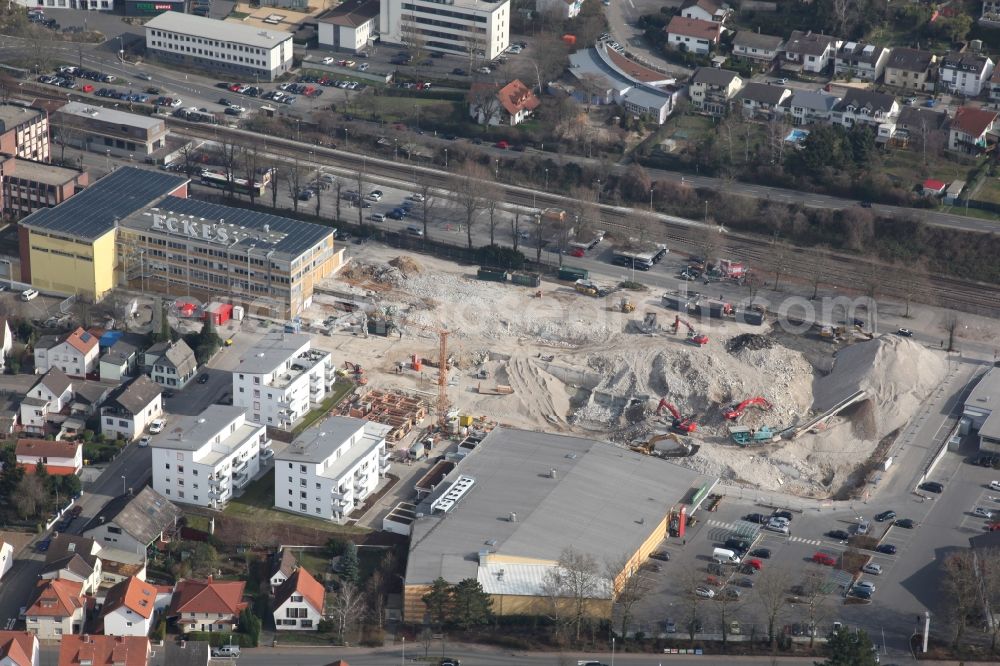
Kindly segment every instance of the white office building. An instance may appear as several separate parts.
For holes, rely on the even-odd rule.
[[[221,509],[231,499],[234,489],[243,489],[259,471],[261,451],[270,444],[264,426],[246,422],[243,407],[212,405],[196,416],[173,416],[164,432],[153,437],[150,446],[152,454],[153,489],[171,501]]]
[[[169,11],[157,16],[145,24],[147,53],[164,60],[193,65],[247,77],[256,77],[264,81],[272,81],[292,68],[292,34],[266,30],[243,24]]]
[[[457,54],[467,54],[471,51],[476,55],[487,60],[495,59],[508,48],[510,29],[510,0],[500,0],[496,2],[473,0],[380,0],[379,29],[381,41],[397,44],[412,45],[418,44],[425,50]]]
[[[372,422],[348,417],[329,417],[302,433],[283,451],[275,454],[275,508],[343,524],[354,509],[362,505],[365,499],[373,493],[390,468],[385,437],[392,427]]]
[[[287,429],[324,400],[337,377],[330,352],[310,348],[310,335],[275,332],[266,336],[247,352],[233,372],[233,404],[246,410],[248,420],[263,425]]]

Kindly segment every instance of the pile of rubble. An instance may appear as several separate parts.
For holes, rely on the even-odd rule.
[[[413,275],[420,273],[423,269],[421,265],[412,258],[406,255],[401,255],[389,261],[388,264],[397,269],[407,278]]]
[[[406,277],[398,267],[387,264],[371,264],[356,260],[352,260],[343,270],[340,274],[346,279],[359,282],[370,281],[392,287],[400,287],[404,284]]]
[[[745,333],[731,338],[726,344],[726,349],[731,353],[735,353],[744,349],[760,350],[773,348],[774,343],[771,338],[757,334]]]

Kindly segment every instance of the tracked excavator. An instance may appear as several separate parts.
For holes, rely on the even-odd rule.
[[[723,413],[724,418],[728,420],[738,420],[749,406],[758,407],[766,411],[770,411],[773,407],[767,400],[761,397],[754,397],[743,401],[737,405],[730,408]]]
[[[662,398],[659,403],[655,413],[657,416],[661,415],[664,408],[668,410],[673,417],[672,426],[674,430],[683,433],[691,433],[697,430],[697,424],[694,420],[694,417],[686,417],[682,416],[677,408],[666,400],[666,398]]]
[[[687,330],[687,341],[697,346],[701,347],[709,342],[709,338],[705,335],[697,332],[691,324],[687,320],[683,319],[677,314],[671,328],[671,333],[676,334],[681,325],[685,326]]]

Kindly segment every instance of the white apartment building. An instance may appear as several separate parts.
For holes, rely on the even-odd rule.
[[[962,53],[950,52],[940,59],[938,73],[939,87],[953,94],[958,94],[970,97],[977,97],[982,91],[993,72],[995,63],[992,59],[984,55],[968,52]]]
[[[269,445],[265,426],[246,422],[244,408],[213,404],[196,416],[174,416],[164,432],[153,437],[150,446],[152,454],[153,489],[173,502],[192,504],[212,508],[222,508],[232,496],[233,490],[244,488],[259,471],[260,451]]]
[[[432,0],[380,0],[379,29],[381,41],[397,44],[420,44],[423,49],[455,54],[467,54],[471,51],[476,55],[487,60],[492,60],[508,49],[510,29],[510,0],[500,0],[496,2],[473,0],[450,0],[443,2]]]
[[[147,53],[165,60],[194,65],[267,81],[272,81],[292,68],[292,34],[265,30],[248,25],[171,11],[166,11],[145,24]]]
[[[283,451],[275,454],[275,508],[343,524],[351,512],[373,492],[390,467],[385,438],[391,427],[355,418],[333,416],[327,418],[303,432]]]
[[[321,350],[310,349],[310,335],[276,332],[267,335],[245,354],[233,372],[233,405],[246,409],[247,419],[251,422],[279,428],[288,429],[311,409],[323,401],[336,379],[336,374],[331,354]]]

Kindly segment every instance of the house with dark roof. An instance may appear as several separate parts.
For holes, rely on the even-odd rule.
[[[210,647],[208,641],[194,641],[187,640],[177,642],[168,640],[162,647],[157,649],[155,657],[162,661],[154,661],[156,666],[208,666],[210,658]]]
[[[25,468],[26,473],[33,474],[38,464],[42,464],[49,475],[59,476],[66,475],[78,475],[83,469],[82,444],[77,442],[56,441],[37,439],[18,439],[15,449],[17,463]]]
[[[882,75],[889,57],[889,50],[884,47],[852,41],[844,42],[837,50],[834,59],[835,64],[834,71],[834,76],[850,79],[856,79],[873,82],[878,80]]]
[[[681,16],[673,16],[665,29],[667,36],[667,42],[672,48],[697,54],[707,54],[718,45],[723,31],[720,23]]]
[[[167,341],[154,344],[145,351],[144,358],[144,364],[146,371],[154,382],[166,388],[175,389],[183,388],[194,376],[197,370],[197,363],[194,353],[183,339],[173,341]]]
[[[60,648],[58,666],[148,666],[152,651],[150,640],[144,636],[112,636],[83,634],[85,635],[64,636],[60,642]]]
[[[112,636],[147,636],[152,628],[155,612],[165,610],[169,605],[169,599],[163,599],[158,603],[158,595],[156,587],[134,576],[118,583],[108,590],[101,611],[100,617],[104,634]]]
[[[38,638],[30,632],[24,631],[0,631],[0,664],[7,666],[38,666],[40,660]]]
[[[138,349],[133,345],[123,340],[118,340],[109,347],[99,359],[99,373],[101,381],[121,381],[129,377],[134,376],[138,360]]]
[[[682,17],[706,21],[716,22],[722,24],[730,17],[732,11],[728,6],[724,6],[711,0],[684,0],[681,5],[680,10],[680,14]]]
[[[993,131],[997,124],[998,112],[985,109],[964,106],[957,109],[955,115],[950,122],[948,149],[952,151],[968,154],[979,154],[987,150],[990,142],[987,135]]]
[[[280,586],[274,594],[272,609],[276,631],[316,631],[325,611],[325,590],[323,584],[318,581],[304,568],[299,568]]]
[[[48,336],[43,336],[35,347],[34,354],[35,370],[36,374],[43,374],[55,366],[71,377],[85,378],[89,374],[95,372],[99,351],[99,338],[79,326],[77,329],[54,340],[50,340]]]
[[[804,32],[796,30],[792,32],[785,44],[785,56],[782,67],[791,71],[800,71],[810,73],[821,73],[825,71],[832,61],[842,41],[831,36],[814,33],[812,31]]]
[[[480,124],[513,126],[525,121],[539,105],[540,101],[530,88],[517,78],[502,87],[488,83],[476,82],[471,85],[468,97],[470,115]]]
[[[744,84],[743,79],[735,72],[728,70],[711,67],[700,67],[694,73],[689,82],[689,96],[694,107],[704,113],[715,116],[723,116],[727,114],[731,103]]]
[[[919,92],[928,92],[934,90],[937,68],[937,56],[930,51],[901,47],[897,47],[892,49],[886,62],[884,73],[884,83],[888,86]]]
[[[167,617],[176,619],[178,627],[183,631],[208,631],[212,632],[233,631],[238,621],[238,616],[248,605],[243,599],[245,581],[216,581],[210,576],[205,580],[182,580],[176,584]]]
[[[318,32],[318,43],[322,46],[329,46],[339,51],[355,53],[365,50],[378,31],[378,19],[380,11],[380,0],[348,0],[320,14],[317,18]]]
[[[896,129],[892,138],[895,145],[906,147],[914,141],[919,148],[925,142],[930,146],[938,146],[943,147],[947,145],[947,139],[949,118],[947,112],[914,106],[902,106],[896,121]]]
[[[82,630],[85,614],[85,599],[82,583],[63,579],[39,579],[36,585],[34,596],[25,611],[26,630],[43,640],[57,640],[71,634],[77,634]]]
[[[293,552],[287,548],[283,548],[280,553],[273,556],[273,562],[270,579],[270,583],[272,594],[287,580],[298,567],[298,562]]]
[[[149,548],[160,542],[169,540],[176,530],[182,512],[168,500],[147,485],[134,495],[124,494],[111,499],[82,529],[81,534],[104,546],[145,556]]]
[[[987,88],[987,84],[994,70],[994,61],[989,57],[980,53],[967,52],[949,52],[940,59],[938,70],[938,87],[953,94],[963,95],[967,97],[976,97]]]
[[[792,95],[792,90],[779,84],[749,82],[737,94],[734,101],[745,117],[750,118],[758,117],[769,118],[778,113],[784,114],[782,106]]]
[[[841,99],[838,95],[819,91],[796,90],[788,101],[787,108],[793,125],[799,126],[817,123],[826,123],[830,121],[834,108]]]
[[[770,69],[779,56],[785,41],[779,36],[768,35],[746,30],[741,30],[734,36],[732,44],[732,56],[762,66],[766,69]]]
[[[54,580],[68,580],[81,583],[83,594],[95,593],[101,581],[102,563],[100,556],[101,546],[89,538],[62,533],[54,536],[46,553],[45,563],[39,576],[43,579]]]
[[[880,124],[894,121],[899,111],[899,106],[896,100],[892,95],[853,88],[849,88],[845,91],[843,99],[834,106],[830,121],[849,128],[859,124],[869,126],[876,130]]]
[[[101,431],[105,436],[114,439],[120,438],[131,441],[139,437],[154,419],[159,419],[163,415],[162,400],[162,389],[160,385],[152,381],[148,376],[142,375],[115,389],[100,407]]]
[[[41,376],[27,392],[19,407],[20,420],[23,430],[28,433],[42,435],[59,430],[69,412],[69,407],[73,397],[73,382],[60,368],[54,367]]]

